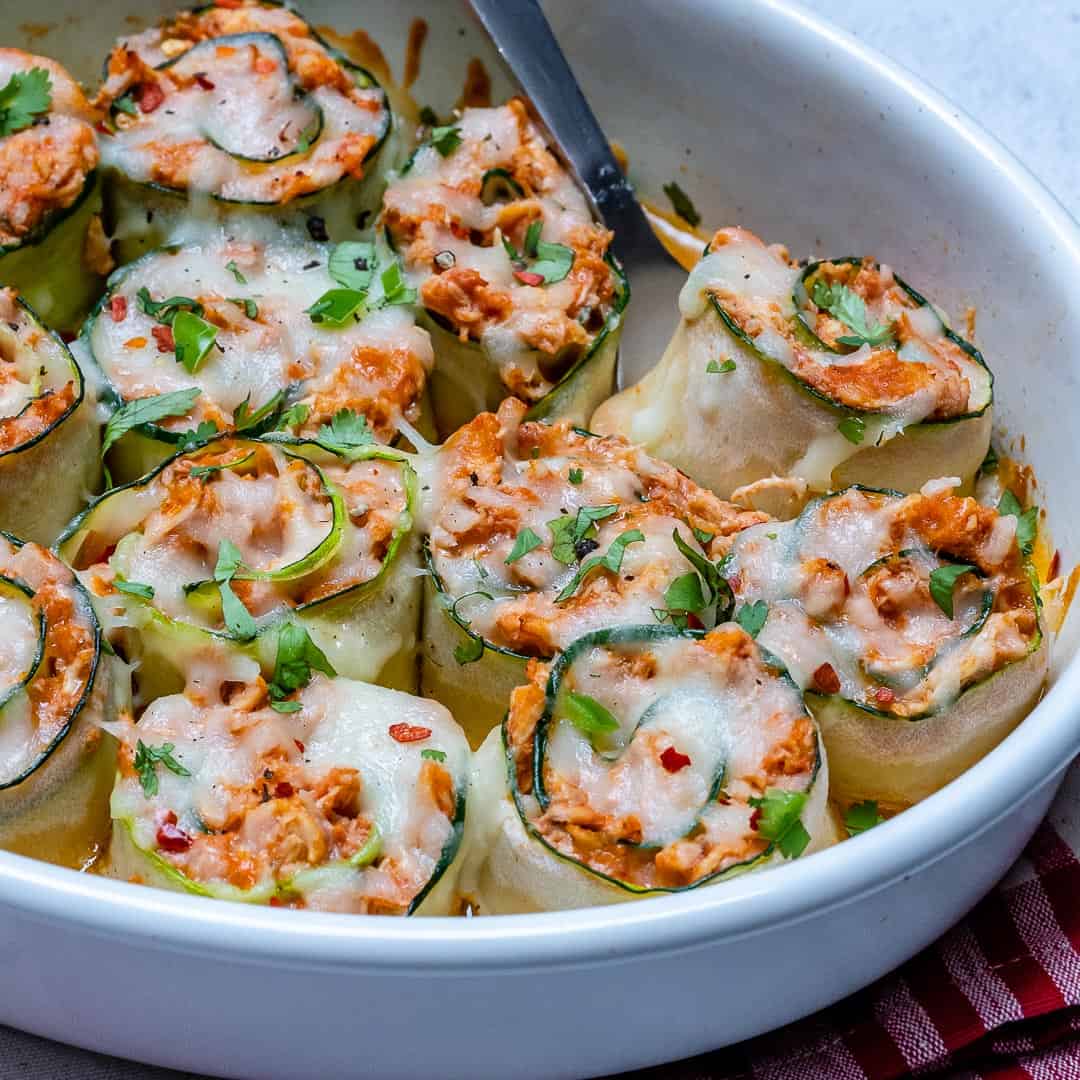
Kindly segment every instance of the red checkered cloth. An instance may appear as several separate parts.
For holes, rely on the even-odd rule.
[[[907,1077],[958,1080],[1080,1080],[1080,811],[1080,765],[1073,765],[1050,813],[1007,878],[959,924],[937,942],[879,982],[812,1017],[733,1047],[680,1063],[632,1074],[627,1080],[902,1080]]]

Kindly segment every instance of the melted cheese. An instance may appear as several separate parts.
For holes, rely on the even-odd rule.
[[[92,323],[89,343],[109,382],[125,401],[197,386],[202,391],[189,414],[160,422],[169,430],[184,430],[205,419],[227,428],[242,401],[254,411],[288,388],[313,409],[303,430],[314,431],[342,408],[367,414],[378,439],[391,441],[399,418],[415,419],[433,354],[427,333],[415,326],[409,309],[401,306],[377,307],[383,295],[379,273],[375,273],[369,295],[370,313],[341,329],[313,322],[307,311],[325,292],[340,287],[327,270],[331,247],[298,241],[288,244],[230,240],[214,230],[206,230],[174,254],[162,249],[126,269],[113,286],[112,299]],[[215,345],[194,374],[179,363],[167,341],[161,346],[162,326],[140,305],[139,292],[145,288],[155,302],[182,295],[204,306],[203,317],[218,327]],[[255,305],[249,318],[245,300]]]
[[[469,760],[466,740],[446,709],[436,703],[384,688],[316,675],[297,696],[301,709],[289,714],[270,710],[255,686],[240,693],[245,706],[229,705],[205,690],[158,699],[145,712],[135,733],[149,746],[174,745],[173,755],[190,776],[181,776],[161,765],[156,769],[159,792],[148,799],[131,767],[132,746],[122,751],[121,775],[112,797],[113,818],[129,824],[136,846],[169,862],[192,881],[218,895],[265,901],[278,892],[291,904],[328,910],[403,912],[436,872],[452,839],[458,799],[464,797]],[[183,852],[162,851],[158,838],[159,823],[169,810],[192,843]],[[380,838],[379,855],[361,868],[348,864],[374,828]],[[429,733],[414,741],[397,742],[390,732],[393,724],[405,724]],[[423,757],[425,749],[445,756],[441,762]]]
[[[1023,573],[1014,544],[1016,519],[994,519],[974,552],[968,547],[945,558],[921,530],[912,508],[940,506],[939,514],[966,517],[966,504],[951,495],[951,486],[928,485],[923,494],[902,498],[852,490],[811,503],[797,520],[752,527],[736,539],[728,574],[740,602],[766,601],[770,613],[758,641],[783,659],[801,686],[827,693],[835,676],[842,698],[899,716],[916,716],[948,707],[967,687],[1027,653],[1037,627],[1028,589],[1020,585],[1022,605],[1014,609],[1005,598],[1016,594]],[[950,562],[979,565],[983,576],[963,575],[954,588],[952,618],[939,606],[928,589],[932,572]],[[984,610],[988,594],[995,599],[991,615]]]

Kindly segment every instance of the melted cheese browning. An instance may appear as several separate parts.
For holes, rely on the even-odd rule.
[[[617,280],[604,258],[612,235],[594,224],[581,193],[548,149],[520,100],[495,108],[466,108],[454,126],[461,143],[445,153],[426,143],[385,194],[382,220],[426,309],[444,321],[463,340],[479,342],[510,392],[529,402],[543,397],[598,335],[612,311]],[[523,253],[529,226],[539,221],[542,241],[571,248],[575,259],[564,280],[544,285],[525,266],[517,271],[503,244],[506,240]],[[496,182],[493,170],[506,175]]]
[[[438,704],[381,688],[317,675],[294,698],[300,710],[286,714],[270,709],[265,683],[199,678],[182,694],[160,698],[149,707],[120,749],[118,781],[112,798],[112,817],[129,830],[136,845],[211,894],[297,907],[375,914],[404,914],[453,853],[468,757],[466,741],[447,711]],[[157,793],[147,798],[135,767],[136,739],[155,749],[171,742],[173,759],[190,775],[183,776],[163,765],[156,766]],[[412,742],[394,739],[395,721],[410,725]]]
[[[596,872],[638,888],[682,888],[760,857],[770,845],[757,829],[758,816],[749,801],[770,791],[805,792],[811,787],[818,768],[817,732],[795,686],[767,664],[747,633],[728,623],[701,638],[673,636],[590,645],[575,652],[557,687],[549,682],[551,668],[534,660],[529,667],[530,682],[513,693],[505,731],[520,812],[527,825],[557,851]],[[569,693],[586,694],[611,712],[619,729],[591,739],[570,721],[566,703]],[[540,765],[547,805],[533,786],[539,725],[545,725],[546,752]],[[552,715],[545,715],[545,695],[556,694]]]
[[[180,15],[171,23],[128,38],[113,48],[101,100],[107,105],[130,93],[135,113],[113,110],[114,134],[103,142],[103,159],[135,181],[154,183],[175,190],[207,193],[230,202],[282,204],[325,189],[344,179],[362,179],[366,160],[387,131],[390,119],[383,93],[365,75],[330,52],[301,18],[284,8],[248,1],[225,8],[213,5]]]
[[[88,603],[78,590],[73,573],[48,551],[31,542],[20,547],[0,535],[0,576],[25,583],[33,597],[0,605],[0,687],[9,692],[31,665],[38,648],[40,620],[45,620],[44,652],[32,676],[0,709],[0,786],[26,773],[64,732],[87,693],[95,671],[97,656],[96,626]]]
[[[942,320],[930,305],[920,305],[896,280],[891,269],[865,260],[859,263],[822,263],[801,288],[802,269],[779,244],[767,248],[758,237],[740,228],[718,230],[704,258],[695,266],[679,299],[683,317],[693,320],[704,314],[710,296],[760,353],[784,367],[811,390],[852,411],[884,414],[901,427],[918,422],[947,420],[981,411],[990,400],[990,374],[967,352],[946,335]],[[877,345],[844,342],[855,330],[811,299],[816,284],[848,289],[865,307],[867,328],[889,328],[889,339]],[[881,429],[891,435],[897,432],[887,425]]]
[[[222,441],[174,460],[148,482],[115,492],[93,510],[71,559],[92,593],[120,611],[137,612],[146,602],[171,619],[220,632],[227,625],[214,575],[223,541],[234,543],[243,562],[230,586],[254,618],[265,621],[285,611],[328,599],[373,581],[382,570],[395,538],[410,526],[406,466],[400,461],[377,458],[348,462],[309,447],[299,448],[325,464],[325,471],[285,447],[241,440]],[[149,600],[118,590],[117,581],[134,582],[154,589]],[[343,504],[335,510],[333,494],[339,495]]]
[[[920,493],[902,497],[855,489],[814,501],[796,521],[755,527],[736,539],[727,573],[738,599],[747,603],[762,600],[769,604],[768,618],[757,640],[784,660],[798,683],[818,693],[833,694],[888,715],[915,718],[949,707],[966,689],[1029,653],[1040,638],[1036,604],[1023,559],[1015,541],[1016,517],[1003,517],[972,499],[955,497],[948,486],[930,484]],[[952,618],[931,594],[931,573],[957,562],[977,569],[958,578],[952,592]]]
[[[89,333],[92,350],[107,379],[125,401],[197,386],[202,391],[189,414],[160,422],[167,430],[185,430],[204,420],[228,429],[236,409],[246,400],[253,412],[289,388],[310,410],[301,433],[313,433],[343,408],[365,415],[380,442],[394,439],[401,418],[415,422],[433,354],[428,334],[414,325],[411,313],[403,306],[386,306],[341,329],[313,323],[306,309],[337,285],[327,270],[331,248],[311,243],[265,244],[212,236],[179,249],[156,251],[123,271]],[[193,374],[177,361],[170,331],[145,311],[138,294],[144,288],[155,303],[179,295],[201,304],[203,318],[218,330],[214,346]],[[373,308],[382,295],[378,273],[370,294]]]
[[[42,68],[48,72],[51,86],[50,110],[32,125],[0,139],[0,248],[20,245],[47,226],[49,219],[72,205],[84,191],[88,177],[98,163],[98,151],[93,128],[94,115],[81,90],[68,73],[54,61],[10,48],[0,48],[0,86],[6,85],[14,74]]]
[[[525,405],[507,398],[497,415],[485,412],[454,435],[441,451],[435,482],[430,540],[432,563],[458,615],[491,644],[528,656],[549,657],[589,630],[620,623],[653,622],[653,610],[665,608],[664,594],[673,579],[694,569],[672,540],[676,529],[690,548],[714,560],[726,551],[733,533],[766,518],[763,514],[741,510],[695,485],[683,474],[616,437],[600,438],[580,433],[566,423],[523,422]],[[626,545],[618,574],[601,569],[589,575],[568,600],[556,600],[589,556],[604,554],[621,534],[637,529],[644,540]],[[551,521],[575,521],[582,508],[603,508],[603,514],[573,551],[557,555]],[[526,528],[541,541],[535,548],[509,564],[507,559]],[[713,537],[703,543],[694,530]]]
[[[0,288],[0,454],[18,450],[38,438],[62,420],[77,406],[82,390],[81,382],[69,351],[58,339],[48,332],[18,302],[14,290]]]

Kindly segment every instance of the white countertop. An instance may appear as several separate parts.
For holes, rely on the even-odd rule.
[[[1080,3],[1063,0],[1027,0],[1022,5],[1009,0],[906,0],[905,4],[888,6],[869,0],[816,0],[813,9],[897,60],[962,107],[1028,165],[1076,216],[1080,216],[1080,126],[1075,114],[1080,98]],[[175,1080],[188,1075],[136,1065],[57,1045],[0,1027],[0,1080],[26,1080],[31,1077],[89,1080]]]

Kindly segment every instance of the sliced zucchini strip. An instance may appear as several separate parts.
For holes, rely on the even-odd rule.
[[[265,631],[295,613],[343,675],[412,686],[412,659],[420,606],[416,543],[412,530],[417,487],[414,472],[402,453],[372,444],[339,454],[313,443],[281,438],[274,440],[225,439],[173,458],[143,479],[103,495],[70,525],[58,548],[87,585],[111,642],[127,656],[140,661],[139,688],[146,700],[180,688],[191,665],[206,653],[226,651],[260,658],[267,672],[273,667],[273,643],[264,643]]]
[[[765,620],[757,640],[784,660],[819,721],[829,753],[834,796],[847,802],[873,798],[895,807],[911,804],[945,785],[993,748],[1028,712],[1039,695],[1047,669],[1049,646],[1040,629],[1038,597],[1017,539],[1018,517],[1001,515],[939,483],[910,496],[856,487],[810,502],[796,521],[754,527],[737,536],[725,569],[741,608]]]
[[[97,486],[100,476],[98,456],[100,433],[92,402],[85,400],[84,376],[67,346],[41,322],[37,315],[13,290],[0,288],[0,477],[0,528],[14,530],[38,543],[49,544],[84,503],[85,495]]]
[[[453,125],[433,129],[388,188],[383,199],[382,222],[387,243],[402,254],[410,283],[417,289],[438,358],[431,387],[437,426],[444,437],[482,411],[494,409],[509,392],[532,405],[536,417],[566,418],[583,425],[596,406],[612,392],[621,316],[630,295],[625,276],[608,251],[610,234],[594,222],[582,193],[554,157],[519,99],[497,108],[467,108]]]
[[[795,857],[834,842],[836,835],[828,805],[828,773],[814,722],[797,687],[742,628],[727,622],[707,632],[648,625],[594,631],[577,640],[550,665],[534,665],[529,682],[513,691],[505,723],[478,754],[472,805],[487,854],[471,853],[461,885],[483,912],[555,910],[694,888]]]
[[[726,616],[729,595],[712,562],[726,552],[730,535],[765,516],[737,508],[700,489],[680,473],[618,438],[598,438],[567,423],[527,420],[525,403],[507,398],[497,414],[483,413],[453,436],[439,451],[431,480],[422,677],[423,690],[450,705],[476,746],[501,718],[509,692],[522,681],[528,658],[548,658],[589,630],[616,624],[655,621],[709,627]]]
[[[126,482],[144,474],[175,450],[177,443],[200,428],[261,430],[285,423],[301,434],[314,435],[345,409],[360,415],[368,432],[382,443],[395,440],[401,421],[419,422],[425,382],[434,359],[428,334],[415,326],[411,308],[387,296],[381,273],[391,264],[364,264],[372,279],[363,293],[352,291],[354,306],[341,321],[328,321],[315,310],[323,297],[344,291],[334,276],[343,253],[371,250],[370,245],[333,246],[306,241],[242,242],[212,231],[197,242],[155,251],[116,272],[83,333],[87,349],[101,373],[105,400],[115,411],[145,397],[198,390],[188,409],[128,431],[110,450],[109,463],[114,480]]]
[[[122,744],[111,806],[114,827],[108,872],[118,877],[164,888],[242,902],[365,914],[449,914],[454,897],[455,861],[464,822],[469,764],[469,745],[448,711],[439,704],[385,688],[317,675],[274,708],[264,683],[203,680],[198,688],[154,701]]]
[[[601,406],[590,423],[599,432],[619,432],[681,468],[722,496],[759,504],[766,495],[797,509],[806,491],[835,490],[857,481],[911,492],[935,476],[956,475],[969,487],[989,445],[994,381],[979,352],[945,325],[940,312],[888,268],[867,259],[842,259],[799,267],[781,247],[768,247],[745,229],[720,230],[689,278],[680,298],[682,320],[661,362],[643,380]]]
[[[0,89],[10,90],[12,96],[44,106],[41,111],[31,110],[6,126],[9,133],[0,138],[0,285],[20,290],[50,324],[63,331],[75,331],[100,291],[103,273],[107,271],[108,255],[98,215],[101,204],[96,171],[99,157],[94,127],[94,113],[77,82],[55,61],[11,48],[0,48]]]
[[[247,0],[227,7],[211,5],[180,14],[165,25],[123,39],[108,58],[102,101],[109,105],[110,133],[102,138],[102,158],[111,175],[109,209],[121,261],[190,233],[187,196],[208,196],[200,215],[214,220],[267,217],[302,228],[305,212],[322,239],[350,236],[360,218],[377,210],[385,169],[397,151],[387,145],[395,124],[386,95],[373,76],[324,42],[307,22],[285,6],[260,0]]]
[[[107,836],[109,779],[115,767],[115,741],[100,728],[100,723],[117,718],[119,710],[130,707],[126,668],[102,653],[100,630],[89,600],[73,573],[45,548],[0,533],[0,847],[52,861],[80,865]]]

